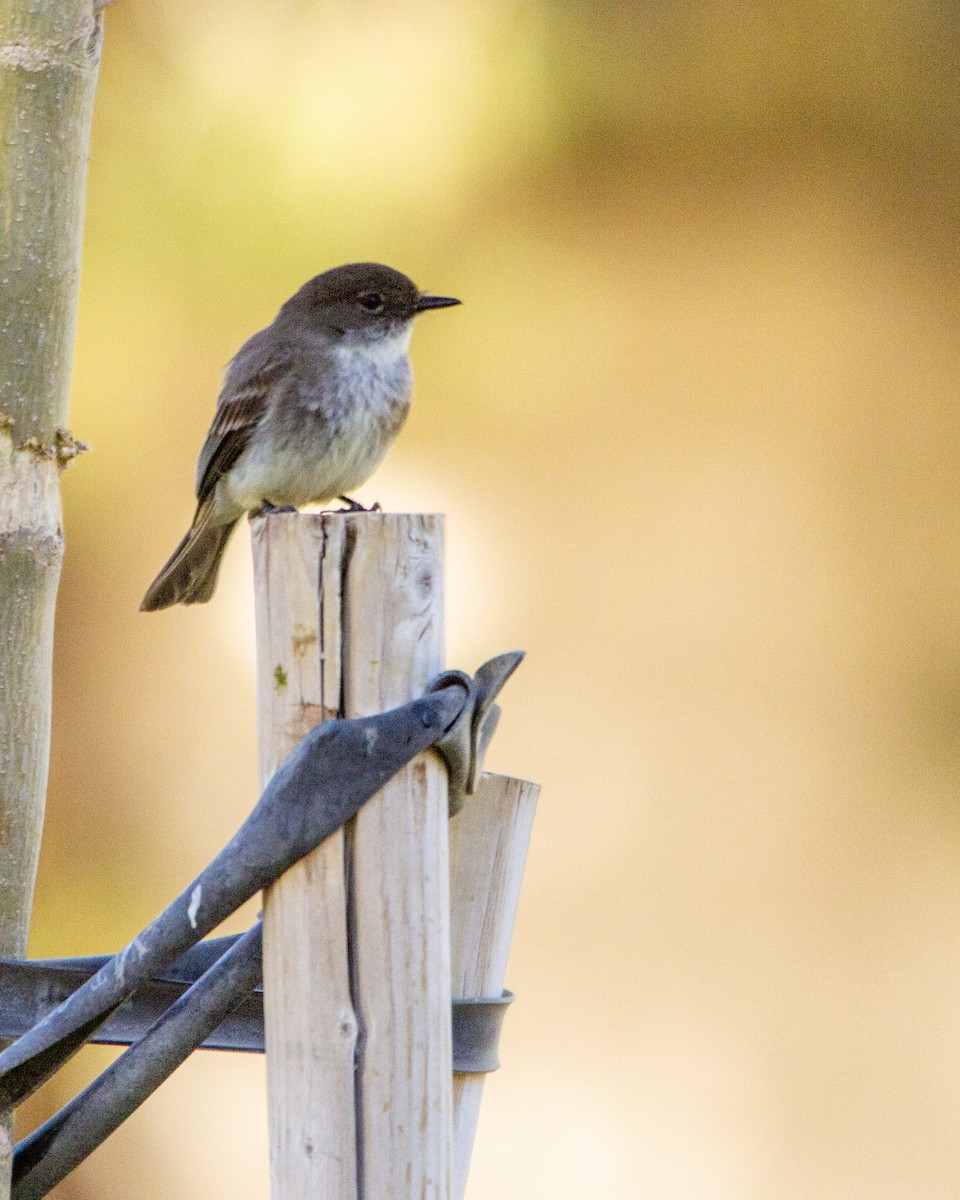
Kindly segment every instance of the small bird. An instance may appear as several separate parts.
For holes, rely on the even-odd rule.
[[[140,611],[208,601],[213,594],[223,549],[242,514],[340,499],[353,511],[362,508],[348,494],[374,473],[409,412],[412,382],[408,351],[414,317],[425,311],[457,305],[458,299],[422,293],[403,273],[373,262],[336,267],[312,278],[282,306],[273,323],[250,338],[229,363],[212,424],[199,455],[196,474],[197,507],[192,525],[145,595]]]

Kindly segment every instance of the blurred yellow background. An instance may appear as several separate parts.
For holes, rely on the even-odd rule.
[[[93,138],[71,427],[95,448],[64,476],[67,548],[58,615],[51,788],[31,947],[33,955],[112,951],[150,919],[226,841],[257,797],[251,578],[247,529],[237,535],[211,605],[141,616],[138,601],[191,518],[193,469],[227,359],[309,275],[354,258],[385,261],[465,306],[422,322],[414,338],[415,406],[408,427],[361,498],[389,509],[447,513],[449,664],[470,669],[493,652],[526,648],[487,766],[544,784],[508,981],[518,994],[481,1121],[469,1200],[849,1200],[960,1195],[960,474],[959,16],[947,3],[519,3],[125,0],[110,9]],[[56,1194],[65,1200],[268,1195],[262,1061],[197,1055]],[[112,1056],[90,1049],[28,1107],[34,1122]]]

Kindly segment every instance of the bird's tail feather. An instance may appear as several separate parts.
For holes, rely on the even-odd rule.
[[[148,590],[140,606],[140,611],[154,611],[180,603],[189,604],[206,602],[211,598],[216,584],[222,554],[240,516],[226,523],[210,524],[213,506],[212,498],[199,506],[190,529],[181,541]]]

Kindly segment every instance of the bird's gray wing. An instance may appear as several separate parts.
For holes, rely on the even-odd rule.
[[[265,413],[269,396],[283,380],[289,369],[291,358],[290,347],[282,344],[267,345],[261,333],[245,344],[232,361],[219,398],[216,414],[198,458],[196,477],[196,494],[200,504],[209,497],[216,487],[218,481],[236,462],[246,447],[252,434]]]

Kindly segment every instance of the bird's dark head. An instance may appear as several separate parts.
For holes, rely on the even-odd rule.
[[[312,278],[282,307],[280,318],[318,325],[333,333],[364,341],[394,336],[402,332],[419,313],[432,309],[458,305],[460,300],[422,293],[408,277],[384,265],[373,263],[355,263],[334,268]]]

